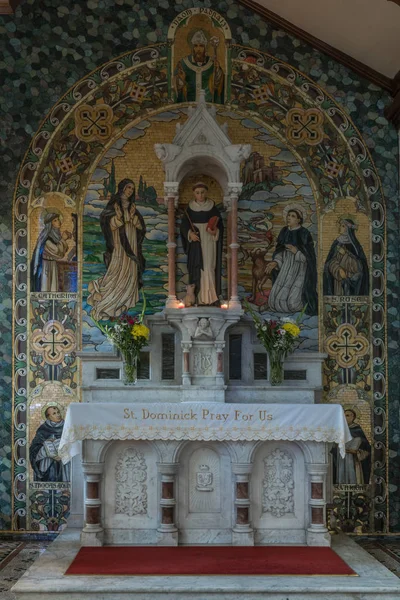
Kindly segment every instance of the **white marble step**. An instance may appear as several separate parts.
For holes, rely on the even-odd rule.
[[[318,576],[308,577],[290,576],[286,577],[278,576],[131,576],[110,577],[100,576],[64,576],[65,572],[78,552],[80,529],[69,529],[57,538],[12,588],[16,600],[280,600],[400,600],[400,580],[347,536],[333,536],[332,547],[352,568],[359,575],[348,577],[338,576],[334,577]]]

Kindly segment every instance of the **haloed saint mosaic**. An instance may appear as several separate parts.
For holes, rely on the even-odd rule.
[[[57,119],[44,121],[46,152],[37,152],[34,171],[27,162],[22,167],[26,187],[18,191],[15,226],[16,360],[14,400],[16,420],[14,465],[15,475],[14,513],[15,529],[52,531],[64,528],[69,509],[71,466],[61,466],[57,450],[68,403],[80,399],[77,349],[92,352],[110,351],[110,344],[93,321],[108,322],[124,313],[136,314],[143,309],[141,290],[145,290],[147,315],[162,311],[168,292],[168,215],[164,197],[165,172],[154,145],[171,143],[204,89],[205,101],[214,107],[217,123],[234,144],[251,144],[251,152],[240,164],[242,187],[238,203],[238,293],[254,310],[267,317],[304,317],[298,352],[325,351],[323,401],[342,403],[352,434],[345,460],[333,455],[334,503],[331,527],[357,532],[386,531],[386,424],[384,276],[382,262],[385,251],[385,216],[379,180],[364,141],[342,109],[319,87],[289,65],[255,49],[233,44],[228,20],[211,9],[188,9],[173,20],[166,40],[113,59],[70,91],[68,109],[61,103],[55,107]],[[176,294],[188,306],[199,300],[208,305],[227,297],[229,278],[227,210],[224,205],[224,190],[205,167],[205,172],[182,179],[176,211]],[[193,224],[193,235],[210,235],[209,252],[200,257],[208,263],[209,285],[196,278],[196,260],[185,243]],[[198,202],[209,211],[205,222],[195,221]],[[30,461],[23,456],[25,444]]]

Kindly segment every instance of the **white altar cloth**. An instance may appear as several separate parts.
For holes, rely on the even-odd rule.
[[[333,404],[305,405],[289,404],[225,404],[217,405],[213,403],[148,403],[129,405],[118,403],[110,405],[103,403],[71,403],[68,408],[59,449],[59,455],[65,464],[74,456],[81,453],[81,442],[86,439],[97,440],[185,440],[220,441],[224,440],[237,441],[274,440],[330,442],[338,444],[342,457],[345,457],[345,443],[352,439],[341,406]]]

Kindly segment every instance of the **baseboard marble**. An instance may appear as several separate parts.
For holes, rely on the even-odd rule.
[[[345,536],[335,536],[332,541],[332,547],[353,569],[357,573],[357,577],[336,577],[226,576],[187,576],[183,577],[169,576],[132,577],[78,576],[65,576],[64,574],[79,549],[79,530],[68,529],[57,538],[12,588],[16,600],[125,600],[129,598],[135,600],[235,600],[239,597],[244,600],[400,600],[400,580],[353,541]]]

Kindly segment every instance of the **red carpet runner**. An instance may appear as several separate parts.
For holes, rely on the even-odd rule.
[[[65,575],[100,575],[104,576],[151,575],[322,575],[340,576],[357,574],[330,548],[320,547],[275,546],[261,547],[199,546],[174,547],[128,546],[110,547],[85,547],[80,549],[76,557],[68,569]]]

